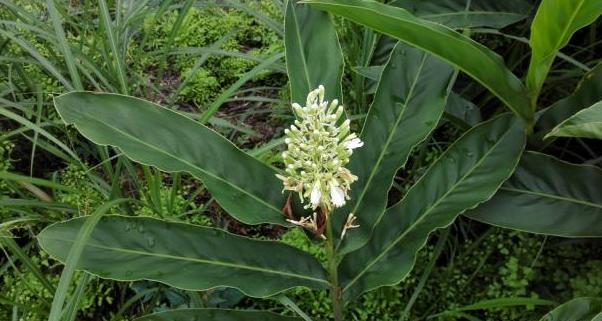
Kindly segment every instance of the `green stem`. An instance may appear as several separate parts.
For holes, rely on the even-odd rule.
[[[342,321],[343,319],[341,293],[341,289],[338,284],[337,263],[337,257],[334,242],[334,238],[332,225],[327,211],[323,211],[327,219],[327,226],[326,230],[328,263],[328,269],[331,287],[330,292],[332,305],[334,318],[335,321]]]

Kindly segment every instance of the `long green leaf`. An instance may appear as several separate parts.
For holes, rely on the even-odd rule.
[[[124,281],[129,281],[145,279],[157,281],[179,288],[189,290],[206,290],[221,286],[237,288],[248,295],[256,297],[266,297],[296,286],[302,286],[321,289],[328,285],[324,270],[317,260],[304,252],[279,242],[255,240],[231,234],[221,230],[181,223],[169,222],[146,217],[105,216],[98,224],[85,247],[77,268],[97,275],[101,277]],[[38,237],[41,247],[52,256],[61,260],[65,260],[79,229],[85,222],[86,218],[78,218],[68,221],[54,224],[42,231]]]
[[[345,213],[355,213],[360,227],[350,232],[344,240],[340,249],[342,253],[349,252],[362,246],[369,238],[376,223],[381,219],[386,206],[388,193],[397,170],[404,165],[413,147],[425,139],[436,126],[443,112],[455,73],[452,67],[429,54],[400,43],[393,50],[391,56],[382,73],[377,91],[365,121],[361,136],[365,144],[355,152],[349,165],[349,169],[358,176],[358,181],[354,183],[351,193],[351,202],[334,216],[342,222],[346,217]]]
[[[602,170],[592,166],[577,165],[564,162],[547,155],[528,151],[523,157],[514,175],[504,184],[493,198],[472,211],[465,213],[468,217],[493,225],[536,233],[570,237],[602,236],[602,190],[599,185],[602,180]]]
[[[277,314],[271,312],[251,310],[236,310],[214,309],[182,309],[178,310],[172,310],[146,315],[140,318],[134,319],[134,321],[197,321],[201,320],[206,321],[301,321],[302,319],[294,317],[289,317]]]
[[[457,215],[489,199],[513,171],[519,159],[525,144],[525,134],[520,121],[508,115],[504,115],[473,128],[457,141],[434,163],[423,177],[412,187],[401,201],[387,210],[383,218],[378,224],[367,245],[348,255],[341,261],[339,274],[343,285],[344,295],[348,298],[353,298],[362,293],[378,287],[395,284],[403,279],[413,268],[417,252],[424,246],[430,233],[434,230],[451,224]]]
[[[178,310],[171,310],[147,315],[136,319],[133,321],[201,321],[199,320],[208,321],[301,321],[301,318],[284,316],[269,312],[262,311],[246,310],[207,309],[180,309]]]
[[[601,101],[589,107],[580,111],[563,122],[549,132],[545,137],[555,136],[558,137],[582,137],[587,138],[602,139],[602,101]]]
[[[531,9],[531,5],[526,0],[508,0],[502,1],[480,0],[396,0],[391,3],[392,5],[402,7],[418,17],[445,25],[452,28],[465,28],[482,27],[501,28],[517,22],[527,17]]]
[[[317,8],[325,10],[344,17],[429,52],[437,56],[458,68],[486,87],[510,108],[515,113],[524,119],[530,120],[529,103],[527,92],[522,83],[504,64],[502,58],[492,51],[467,37],[442,25],[415,17],[404,9],[390,6],[371,0],[306,0],[305,2]]]
[[[60,115],[66,123],[75,125],[82,134],[97,144],[117,146],[130,158],[147,165],[152,165],[169,172],[186,171],[201,179],[212,195],[225,210],[238,219],[248,224],[271,223],[286,225],[281,209],[286,201],[280,191],[281,183],[275,176],[275,171],[242,151],[226,139],[210,129],[176,112],[137,98],[113,94],[104,94],[84,92],[74,92],[55,98],[55,105]]]
[[[535,129],[538,131],[538,136],[543,136],[540,132],[547,132],[577,112],[594,104],[602,99],[602,64],[598,64],[593,70],[585,75],[573,94],[563,99],[558,101],[546,109],[542,110],[537,122]]]
[[[326,89],[325,96],[327,100],[337,99],[341,102],[343,97],[342,93],[341,82],[344,66],[343,57],[337,34],[331,19],[328,14],[311,8],[307,6],[297,4],[297,0],[287,0],[285,15],[285,37],[286,63],[291,89],[292,101],[304,105],[308,93],[320,85],[324,85]]]
[[[543,0],[539,7],[531,27],[530,45],[532,49],[531,59],[526,80],[529,91],[532,98],[535,102],[542,86],[555,58],[557,52],[565,46],[576,31],[594,22],[602,13],[602,1],[596,0]]]
[[[561,305],[544,316],[540,321],[602,321],[602,300],[599,298],[589,298],[585,297],[571,300]]]

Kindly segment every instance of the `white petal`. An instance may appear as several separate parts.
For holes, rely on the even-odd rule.
[[[320,202],[321,196],[321,192],[318,184],[315,184],[312,190],[310,197],[310,201],[312,205],[313,208],[317,208]]]
[[[344,205],[345,203],[345,194],[343,190],[340,187],[336,186],[331,186],[330,195],[332,204],[336,207],[340,207]]]
[[[364,144],[359,138],[355,138],[350,140],[345,143],[345,147],[351,151],[352,150],[356,148],[362,147]]]

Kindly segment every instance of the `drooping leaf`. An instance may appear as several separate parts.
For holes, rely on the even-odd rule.
[[[325,85],[325,100],[337,99],[342,102],[341,82],[344,66],[344,60],[336,31],[331,19],[328,14],[304,5],[297,4],[298,0],[287,0],[285,16],[285,37],[286,63],[291,89],[292,101],[304,105],[308,93],[321,85]]]
[[[231,234],[222,230],[181,223],[169,222],[146,217],[105,216],[100,220],[88,241],[80,258],[77,268],[105,278],[123,281],[143,280],[153,280],[186,290],[206,290],[221,286],[236,288],[248,295],[256,297],[266,297],[296,286],[301,286],[320,289],[328,285],[324,270],[318,261],[307,253],[279,242],[255,240]],[[55,258],[64,261],[79,231],[87,218],[83,217],[50,225],[37,236],[42,249]]]
[[[562,137],[582,137],[587,138],[602,139],[602,101],[601,101],[589,107],[580,111],[561,123],[546,135],[546,138],[551,136]]]
[[[355,150],[348,167],[358,178],[351,188],[351,200],[344,208],[333,215],[343,223],[349,213],[354,213],[360,226],[346,237],[340,249],[342,253],[357,249],[367,241],[375,225],[385,209],[387,202],[387,195],[397,170],[404,165],[413,147],[425,139],[436,126],[443,111],[455,74],[453,68],[429,54],[400,43],[395,48],[381,76],[378,88],[364,124],[361,134],[364,146]]]
[[[575,91],[572,95],[560,100],[544,110],[541,111],[541,115],[538,119],[535,127],[538,132],[547,132],[575,113],[594,104],[602,99],[602,64],[599,64],[585,75]]]
[[[434,230],[451,224],[457,215],[489,199],[514,170],[525,144],[525,134],[520,121],[508,115],[503,115],[471,129],[457,141],[435,162],[421,179],[412,187],[401,201],[387,210],[375,229],[369,242],[362,248],[346,256],[341,262],[339,273],[345,297],[353,298],[362,293],[382,286],[395,284],[403,279],[412,269],[418,251],[426,242],[428,235]]]
[[[305,0],[312,6],[341,16],[412,45],[435,55],[455,66],[473,78],[487,88],[509,107],[515,113],[527,121],[532,116],[529,111],[529,101],[527,92],[521,81],[505,66],[502,58],[486,47],[455,31],[437,23],[418,18],[403,9],[387,5],[371,0]]]
[[[397,0],[391,3],[392,5],[402,7],[418,17],[445,25],[452,28],[468,28],[481,27],[502,28],[526,18],[532,6],[525,0],[509,0],[505,1],[475,0],[470,1],[462,0]]]
[[[178,113],[147,101],[122,95],[85,92],[74,92],[55,98],[55,105],[60,115],[67,124],[73,124],[87,138],[97,144],[116,146],[128,157],[143,164],[151,165],[168,172],[185,171],[199,178],[217,201],[227,212],[241,221],[250,224],[268,223],[287,224],[281,210],[285,200],[281,192],[281,181],[276,178],[274,170],[240,150],[232,143],[212,130]]]
[[[473,126],[477,124],[482,121],[482,117],[480,111],[476,105],[457,94],[453,93],[448,98],[445,110],[445,118],[449,119],[454,122],[458,123],[464,126]]]
[[[543,0],[538,9],[534,20],[531,26],[530,44],[532,51],[531,58],[526,80],[528,88],[533,99],[537,97],[546,78],[557,52],[565,46],[576,31],[594,22],[602,13],[602,1],[594,0]]]
[[[526,152],[523,157],[518,168],[510,179],[505,183],[491,200],[466,213],[470,218],[493,225],[536,233],[570,237],[602,236],[602,189],[599,184],[602,180],[602,170],[592,166],[577,165],[564,162],[544,154],[532,152]]]
[[[602,321],[602,301],[598,298],[589,298],[585,297],[571,300],[561,305],[544,316],[540,321]]]
[[[136,319],[133,321],[218,321],[301,321],[302,319],[295,317],[282,316],[271,312],[251,310],[237,310],[215,309],[180,309],[176,310],[170,310],[147,315]]]

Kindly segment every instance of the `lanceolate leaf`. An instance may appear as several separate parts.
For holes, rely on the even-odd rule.
[[[402,7],[418,17],[445,25],[452,28],[461,28],[484,27],[501,28],[524,19],[528,15],[531,8],[530,4],[524,0],[508,0],[504,1],[476,0],[469,1],[463,0],[397,0],[391,3],[392,5]]]
[[[582,137],[587,138],[602,139],[602,100],[592,106],[577,113],[566,120],[553,129],[546,137],[554,136],[561,137]]]
[[[598,298],[589,298],[586,297],[582,298],[578,298],[565,303],[561,305],[544,316],[540,321],[602,321],[602,301]]]
[[[103,94],[87,92],[74,92],[55,98],[55,105],[60,115],[67,124],[73,124],[86,137],[97,144],[116,146],[128,157],[141,163],[154,166],[168,172],[186,171],[201,179],[218,203],[231,215],[248,224],[269,223],[286,224],[281,209],[285,201],[280,189],[281,183],[275,176],[275,171],[242,151],[226,139],[210,129],[176,112],[137,98],[113,94]]]
[[[507,114],[473,128],[455,143],[436,161],[422,178],[412,187],[401,201],[387,210],[375,229],[367,245],[345,257],[341,263],[339,273],[345,297],[352,298],[369,290],[382,286],[395,284],[403,279],[412,269],[417,252],[426,242],[428,235],[434,230],[451,224],[457,215],[489,199],[513,171],[519,159],[525,143],[525,134],[521,123]]]
[[[531,32],[530,43],[532,50],[532,54],[527,76],[527,86],[533,99],[537,97],[545,79],[555,58],[556,53],[567,44],[574,33],[578,30],[594,22],[602,13],[602,1],[594,0],[543,0],[539,7],[534,20],[531,26]]]
[[[356,150],[351,158],[349,169],[358,176],[358,181],[353,184],[350,204],[333,216],[344,221],[348,213],[354,213],[357,217],[359,228],[355,229],[345,238],[340,251],[347,252],[358,248],[367,241],[377,220],[381,217],[387,203],[387,196],[396,172],[406,161],[413,147],[425,139],[436,126],[443,111],[455,73],[452,67],[425,52],[415,49],[403,44],[397,44],[381,76],[378,88],[361,133],[364,146]]]
[[[136,319],[133,321],[303,321],[300,318],[284,316],[269,312],[249,310],[236,310],[214,309],[179,309],[160,312],[148,315]]]
[[[599,64],[590,72],[585,75],[578,87],[572,95],[557,102],[548,108],[541,111],[541,115],[536,124],[536,131],[548,133],[547,132],[575,113],[594,104],[602,99],[602,64]]]
[[[328,14],[304,5],[297,4],[297,0],[287,0],[285,16],[285,37],[286,63],[291,89],[292,101],[304,105],[308,93],[323,84],[326,89],[325,96],[327,100],[337,99],[341,102],[342,98],[341,82],[344,66],[344,61],[337,34],[331,19]]]
[[[204,290],[222,286],[237,288],[248,295],[256,297],[266,297],[296,286],[302,286],[321,289],[328,285],[324,270],[318,261],[304,252],[279,242],[255,240],[231,234],[221,230],[187,224],[170,222],[144,217],[106,216],[98,224],[90,237],[80,258],[77,268],[107,278],[123,281],[131,281],[144,279],[158,281],[179,288],[189,290]],[[54,224],[43,230],[38,236],[40,245],[47,253],[63,262],[86,218],[79,218]]]
[[[602,170],[592,166],[570,164],[544,154],[527,152],[523,157],[518,168],[511,178],[504,184],[493,198],[472,211],[466,213],[468,217],[493,225],[536,233],[573,237],[602,236],[602,189],[600,183],[602,179]]]
[[[437,23],[418,18],[403,9],[387,5],[371,0],[307,0],[306,2],[319,9],[326,10],[383,33],[431,53],[457,67],[490,90],[514,112],[524,119],[530,119],[528,95],[521,81],[510,71],[506,68],[501,57],[489,49],[455,31]]]

